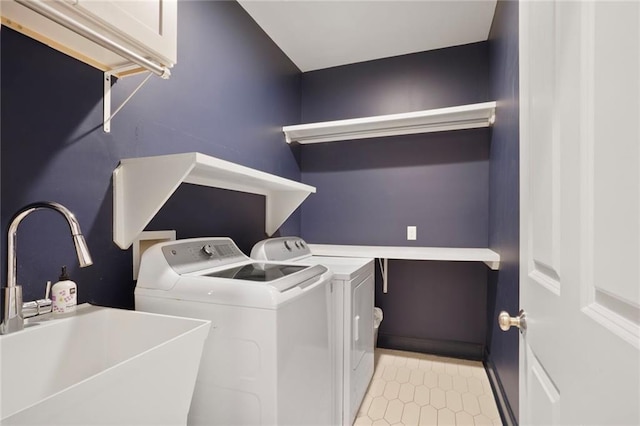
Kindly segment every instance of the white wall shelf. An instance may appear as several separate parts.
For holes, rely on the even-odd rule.
[[[381,263],[383,278],[383,292],[387,294],[387,283],[388,259],[415,260],[452,261],[477,261],[484,262],[491,270],[498,270],[500,265],[500,255],[487,248],[459,248],[437,247],[381,246],[341,245],[307,244],[313,255],[322,256],[351,257],[370,257],[384,260],[384,264]]]
[[[287,143],[297,142],[304,144],[339,141],[368,138],[423,133],[489,127],[495,122],[496,101],[405,113],[332,121],[286,126],[283,129]]]
[[[114,209],[113,240],[121,249],[127,249],[140,234],[182,182],[249,193],[264,195],[266,200],[265,231],[271,236],[309,195],[317,191],[314,187],[199,153],[194,152],[159,156],[123,159],[113,173]]]

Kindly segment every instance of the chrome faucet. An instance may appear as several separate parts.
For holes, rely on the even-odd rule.
[[[12,218],[8,229],[7,252],[8,256],[7,267],[7,284],[4,290],[4,313],[0,328],[0,334],[6,334],[24,329],[22,286],[18,285],[16,278],[17,270],[16,247],[18,226],[24,218],[34,211],[41,209],[50,209],[58,212],[64,216],[70,228],[80,267],[92,266],[92,260],[79,224],[74,215],[63,205],[53,202],[35,202],[20,209]]]

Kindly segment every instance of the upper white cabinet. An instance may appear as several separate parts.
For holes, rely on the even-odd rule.
[[[164,73],[176,63],[177,55],[177,0],[46,0],[11,0],[1,2],[2,24],[12,28],[49,46],[104,71],[123,69],[121,73],[115,72],[114,75],[125,75],[149,69],[160,75]]]

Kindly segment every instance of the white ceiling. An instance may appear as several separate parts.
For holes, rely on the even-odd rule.
[[[355,1],[335,0],[238,0],[240,4],[281,49],[303,72],[371,60],[487,40],[497,0],[416,0],[412,1],[392,0],[359,0]]]

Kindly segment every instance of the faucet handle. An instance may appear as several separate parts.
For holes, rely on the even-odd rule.
[[[22,313],[24,318],[28,318],[39,315],[51,312],[52,310],[52,300],[49,298],[51,286],[51,281],[47,281],[44,299],[39,299],[34,301],[24,302],[22,305]]]
[[[37,301],[30,301],[28,302],[24,302],[22,305],[22,312],[23,318],[29,318],[38,315],[38,306]]]
[[[52,310],[52,300],[50,299],[51,285],[51,281],[47,281],[44,299],[40,299],[36,300],[37,308],[37,313],[38,315],[51,312]]]
[[[46,299],[40,299],[36,300],[37,307],[38,311],[38,315],[39,315],[52,312],[52,300],[48,298],[44,298]]]
[[[52,299],[39,299],[34,301],[24,302],[22,306],[22,312],[23,318],[28,318],[52,312]]]

